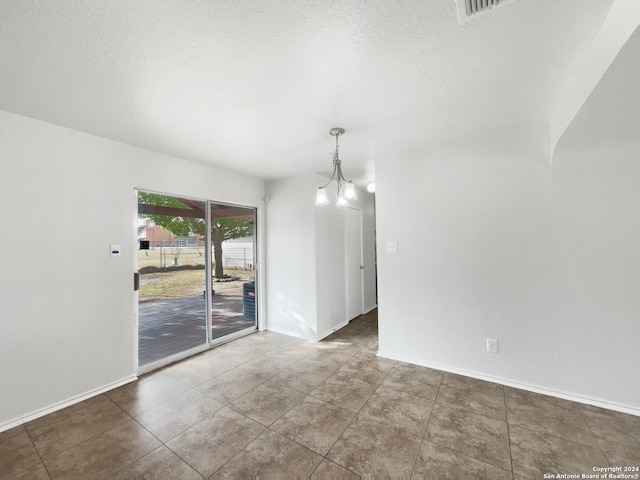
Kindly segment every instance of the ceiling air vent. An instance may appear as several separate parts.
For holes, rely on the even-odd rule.
[[[479,15],[488,11],[492,8],[504,3],[509,0],[456,0],[458,11],[458,15],[460,23],[464,23]]]

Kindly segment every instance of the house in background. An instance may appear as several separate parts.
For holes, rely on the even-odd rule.
[[[0,6],[0,239],[4,255],[0,277],[0,431],[137,378],[135,303],[132,280],[137,252],[136,188],[257,208],[259,327],[316,340],[345,324],[349,316],[344,237],[348,210],[313,205],[316,189],[327,181],[334,144],[326,131],[339,125],[348,131],[339,141],[345,174],[359,185],[358,200],[352,204],[362,227],[363,292],[360,311],[379,307],[379,355],[640,415],[639,355],[640,319],[640,187],[640,3],[635,0],[511,0],[468,20],[454,1],[352,2],[201,2],[187,6],[182,2],[3,2]],[[51,255],[42,255],[36,236],[14,243],[14,236],[34,228],[51,233]],[[375,202],[363,187],[373,179],[376,185]],[[498,340],[498,353],[487,353],[487,339]],[[110,257],[111,244],[122,245],[120,257]]]
[[[150,246],[156,246],[156,242],[166,243],[168,245],[176,242],[176,236],[169,231],[157,226],[153,221],[148,219],[143,222],[145,223],[138,227],[138,240],[147,240],[150,242]]]

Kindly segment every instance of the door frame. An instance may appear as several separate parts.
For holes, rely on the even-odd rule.
[[[363,221],[362,210],[358,208],[348,207],[345,210],[345,298],[346,302],[345,307],[345,311],[346,321],[348,322],[360,315],[364,314],[364,256],[363,233]],[[360,267],[358,273],[360,286],[359,307],[357,315],[351,317],[350,305],[351,301],[350,276],[349,240],[350,216],[350,212],[357,212],[357,218],[352,217],[357,224],[359,233],[358,244],[358,248],[359,254],[358,263]]]
[[[225,336],[223,340],[211,338],[212,320],[212,291],[213,285],[211,267],[211,255],[213,254],[211,246],[211,228],[205,228],[205,244],[210,247],[205,250],[205,291],[206,342],[196,347],[157,360],[139,367],[139,293],[134,288],[134,326],[133,344],[134,354],[133,358],[135,375],[141,375],[208,350],[216,346],[261,330],[259,321],[262,308],[261,291],[259,291],[259,279],[261,275],[259,269],[261,254],[259,248],[259,235],[261,231],[259,227],[259,206],[220,201],[175,193],[170,193],[142,187],[134,187],[133,192],[133,251],[137,253],[132,255],[134,276],[138,271],[138,255],[139,245],[137,236],[138,224],[138,191],[187,199],[205,203],[206,226],[210,225],[212,203],[250,209],[253,210],[254,229],[253,240],[254,245],[253,252],[254,259],[253,266],[256,287],[255,320],[253,329],[248,328]]]
[[[253,210],[253,223],[254,227],[253,238],[253,265],[255,289],[255,307],[254,324],[253,328],[249,327],[218,338],[209,338],[209,343],[210,347],[220,345],[260,330],[259,326],[260,310],[258,307],[260,299],[259,287],[258,250],[258,207],[238,204],[237,203],[223,202],[212,200],[207,200],[208,220],[211,220],[211,204],[214,204]],[[211,273],[207,278],[210,284],[207,288],[208,301],[208,305],[212,305],[212,298],[213,284]],[[212,322],[211,308],[209,308],[209,320],[208,331],[209,337],[211,336]],[[211,228],[206,229],[208,236],[209,245],[212,245],[210,236],[211,234]],[[213,256],[213,251],[211,247],[208,255]]]

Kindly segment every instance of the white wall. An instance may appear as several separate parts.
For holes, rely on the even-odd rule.
[[[317,206],[313,205],[315,213],[315,251],[316,273],[317,303],[316,307],[317,317],[317,338],[322,338],[332,333],[336,329],[346,325],[347,321],[346,296],[346,284],[345,209],[331,205]],[[319,177],[318,183],[314,187],[326,183],[326,179]]]
[[[261,182],[38,121],[0,111],[0,197],[3,207],[0,211],[0,253],[2,260],[0,281],[0,430],[65,402],[130,379],[135,373],[134,357],[135,337],[133,280],[136,218],[134,187],[258,207],[260,220],[264,186]],[[110,243],[122,244],[122,257],[109,258]]]
[[[555,159],[552,174],[538,160],[519,153],[483,155],[451,148],[377,161],[376,167],[379,286],[380,355],[533,389],[640,414],[640,389],[634,373],[640,371],[638,352],[640,300],[640,225],[636,209],[640,203],[640,167],[632,150],[590,152],[591,158]],[[499,354],[486,353],[486,338],[499,339]],[[384,243],[396,239],[400,247],[397,254],[384,253]]]
[[[267,261],[269,266],[267,276],[267,313],[268,329],[315,340],[321,339],[346,323],[345,268],[345,211],[332,205],[321,207],[314,206],[315,194],[318,186],[326,183],[327,179],[317,173],[266,183],[266,193],[270,198],[266,208]],[[353,207],[363,211],[363,233],[365,272],[363,285],[365,309],[369,310],[375,307],[374,216],[373,197],[365,192],[358,192],[358,199],[350,202]]]
[[[267,295],[266,317],[268,329],[304,338],[315,338],[317,333],[316,324],[315,245],[314,194],[317,185],[317,180],[315,174],[301,177],[269,182],[264,187],[269,200],[266,205],[266,228],[267,262],[269,266],[266,277]]]

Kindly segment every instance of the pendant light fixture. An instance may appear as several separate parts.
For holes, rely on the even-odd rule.
[[[327,189],[334,191],[337,198],[336,205],[340,207],[345,207],[349,205],[348,200],[357,198],[354,184],[350,181],[346,181],[341,169],[341,161],[339,157],[338,137],[346,132],[343,128],[336,127],[331,129],[329,133],[336,138],[336,147],[333,156],[333,173],[327,184],[318,188],[316,198],[316,205],[326,205],[330,203],[327,194]],[[335,188],[329,186],[334,180],[336,183]]]

